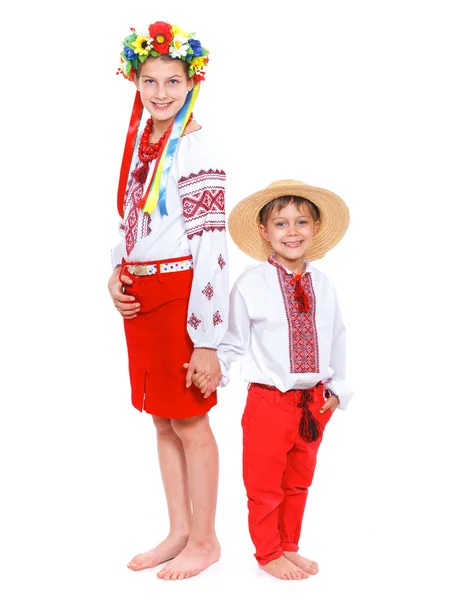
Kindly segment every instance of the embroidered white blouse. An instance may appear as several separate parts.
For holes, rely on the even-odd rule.
[[[119,226],[121,240],[111,251],[112,268],[121,263],[123,258],[129,262],[144,262],[193,255],[194,273],[188,311],[187,330],[195,347],[217,348],[226,331],[228,314],[228,273],[225,225],[225,174],[221,161],[204,129],[200,129],[184,136],[180,140],[167,183],[166,203],[168,215],[161,216],[158,205],[150,216],[136,207],[142,196],[143,186],[130,175],[127,187],[124,208],[124,217]],[[138,157],[138,143],[133,157],[131,172],[142,164]],[[156,162],[152,161],[144,188],[146,191]]]
[[[328,278],[307,262],[301,282],[310,306],[307,313],[300,313],[295,296],[293,274],[271,257],[267,262],[248,268],[237,280],[230,294],[229,328],[218,349],[218,354],[222,371],[222,387],[229,382],[228,372],[232,362],[241,357],[241,374],[246,381],[275,386],[282,392],[292,389],[304,389],[312,387],[321,381],[340,399],[340,408],[345,409],[353,393],[351,386],[345,380],[345,349],[346,335],[335,290]]]

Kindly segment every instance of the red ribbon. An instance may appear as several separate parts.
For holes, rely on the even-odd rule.
[[[117,205],[119,215],[123,218],[124,202],[128,179],[138,130],[141,119],[143,108],[139,92],[137,90],[134,102],[123,154],[118,188]]]

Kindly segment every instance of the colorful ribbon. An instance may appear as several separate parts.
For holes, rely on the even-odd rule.
[[[193,89],[187,95],[186,100],[183,106],[177,114],[172,126],[168,140],[163,150],[162,155],[157,157],[156,162],[156,166],[148,189],[142,201],[138,206],[151,215],[158,203],[161,215],[168,215],[166,204],[166,194],[168,178],[181,135],[187,123],[198,95],[199,89],[199,82],[196,82]]]
[[[183,107],[179,110],[171,127],[167,142],[162,147],[157,157],[150,183],[138,207],[151,214],[158,203],[161,215],[168,215],[166,204],[166,191],[168,178],[181,135],[188,121],[199,92],[199,82],[197,81],[187,96]],[[119,181],[117,202],[119,215],[123,218],[124,201],[132,159],[137,141],[137,135],[143,111],[143,107],[139,92],[137,91],[134,102],[128,132],[124,149]]]

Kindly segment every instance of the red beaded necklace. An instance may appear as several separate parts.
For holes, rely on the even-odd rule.
[[[156,143],[150,143],[150,137],[153,130],[153,122],[152,118],[149,118],[141,138],[138,150],[138,157],[142,163],[149,163],[156,159],[162,146],[169,135],[171,128],[171,124],[170,126]],[[191,113],[187,122],[186,128],[193,118],[193,113]]]
[[[146,125],[140,140],[138,151],[138,157],[142,164],[131,173],[136,180],[142,184],[146,182],[148,175],[151,162],[157,158],[163,146],[170,134],[172,125],[166,130],[157,143],[151,144],[149,140],[153,129],[153,123],[152,118],[149,118]],[[193,113],[191,113],[187,122],[186,128],[193,118]]]

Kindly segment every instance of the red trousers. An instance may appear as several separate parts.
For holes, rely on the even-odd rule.
[[[324,403],[324,387],[321,383],[307,391],[293,390],[283,393],[276,389],[251,383],[242,420],[243,434],[243,476],[248,499],[249,531],[256,550],[255,557],[260,564],[265,564],[282,556],[283,551],[297,551],[304,511],[309,487],[312,481],[316,464],[316,459],[324,428],[332,414],[331,409],[322,414],[318,411]],[[305,419],[310,419],[317,432],[315,441],[307,441],[301,437],[300,430]]]

